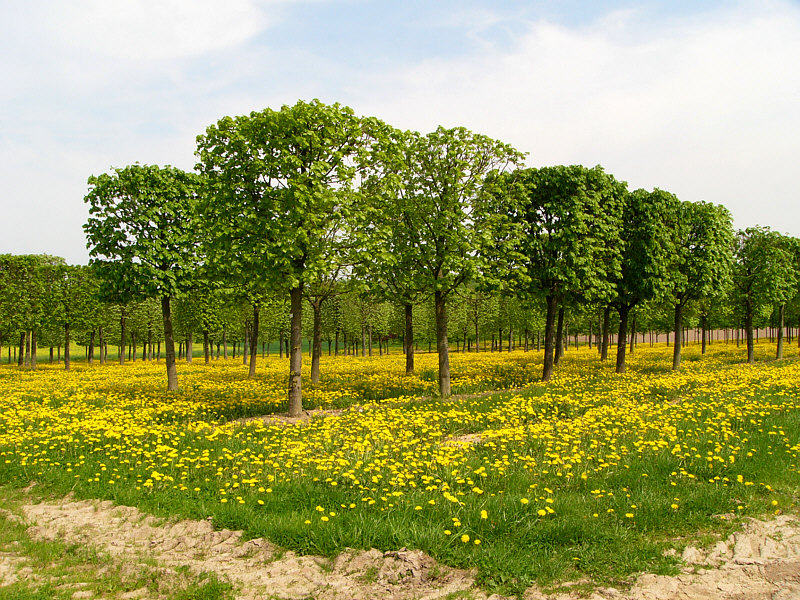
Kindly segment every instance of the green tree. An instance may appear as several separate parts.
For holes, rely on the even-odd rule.
[[[395,182],[397,189],[385,206],[384,219],[375,223],[374,238],[384,243],[385,251],[380,256],[386,263],[384,270],[395,268],[405,280],[401,287],[411,293],[423,290],[433,294],[438,358],[438,379],[440,396],[445,397],[451,394],[449,356],[447,303],[448,295],[465,282],[477,278],[488,258],[481,250],[492,241],[489,233],[481,225],[482,198],[485,179],[490,172],[507,170],[521,162],[522,154],[506,144],[463,128],[439,129],[426,135],[408,133],[404,140],[403,159]],[[398,298],[407,306],[406,298]]]
[[[669,223],[673,222],[679,203],[678,199],[672,194],[656,189],[652,193],[639,189],[627,195],[623,213],[625,232],[620,240],[621,258],[621,270],[613,282],[616,293],[611,305],[619,312],[619,323],[616,365],[616,373],[624,373],[626,369],[626,336],[628,328],[628,317],[631,310],[642,303],[657,298],[666,292],[668,288],[673,245]]]
[[[197,245],[194,211],[199,180],[197,176],[169,166],[137,165],[114,169],[112,173],[89,177],[90,190],[85,198],[90,216],[84,227],[90,249],[90,259],[104,283],[117,294],[126,297],[141,296],[160,298],[164,333],[168,390],[176,390],[178,386],[171,309],[171,298],[190,285],[197,258]]]
[[[305,286],[322,278],[341,262],[335,251],[344,246],[342,239],[351,233],[350,222],[353,211],[358,209],[357,194],[352,193],[354,179],[368,158],[371,145],[383,127],[375,120],[356,117],[351,109],[337,104],[328,106],[316,100],[283,107],[278,111],[269,109],[234,118],[224,117],[198,137],[198,167],[207,178],[208,188],[202,208],[206,223],[209,260],[236,277],[262,282],[267,290],[289,290],[291,314],[291,348],[289,382],[289,415],[296,416],[302,412],[301,366],[302,362],[302,299]]]
[[[736,250],[733,267],[733,283],[737,298],[743,311],[747,342],[747,359],[749,363],[754,362],[753,320],[755,315],[765,306],[771,306],[785,301],[792,296],[796,282],[795,268],[792,255],[780,234],[765,227],[755,227],[737,231],[735,242]]]
[[[547,381],[552,377],[555,355],[555,322],[559,304],[569,295],[579,295],[585,302],[611,298],[613,290],[611,281],[617,276],[620,266],[617,251],[624,186],[597,166],[591,169],[576,165],[527,169],[515,174],[516,181],[508,181],[512,198],[509,210],[511,221],[517,225],[516,237],[519,267],[518,292],[528,296],[543,295],[546,301],[545,350],[542,381]]]
[[[683,312],[689,301],[718,296],[728,284],[731,269],[733,242],[733,233],[730,214],[724,206],[703,202],[681,202],[672,229],[674,252],[671,273],[672,296],[674,301],[674,325],[673,370],[680,367],[683,336]]]

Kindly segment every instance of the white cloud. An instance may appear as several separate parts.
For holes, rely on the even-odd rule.
[[[270,22],[270,14],[251,0],[144,0],[80,0],[67,2],[55,2],[46,13],[45,28],[65,47],[73,47],[107,57],[130,60],[153,60],[166,61],[202,55],[243,43],[264,29]]]
[[[800,112],[795,109],[800,93],[800,73],[793,63],[800,54],[800,9],[794,4],[757,2],[708,12],[691,19],[649,22],[636,12],[617,12],[587,27],[569,28],[543,21],[531,22],[512,49],[492,50],[478,56],[429,60],[389,74],[360,92],[369,99],[361,105],[399,126],[426,130],[439,125],[462,125],[512,143],[530,154],[531,165],[567,163],[599,164],[636,187],[659,187],[673,191],[685,200],[707,200],[729,205],[739,223],[764,223],[780,228],[791,226],[800,236],[800,215],[792,179],[800,149]],[[787,211],[795,217],[793,225],[786,222]]]

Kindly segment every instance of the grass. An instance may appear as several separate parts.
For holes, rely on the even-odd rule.
[[[28,532],[28,525],[20,517],[19,506],[29,498],[17,489],[6,486],[0,488],[0,499],[6,510],[0,516],[0,553],[14,560],[15,582],[0,586],[0,600],[70,600],[76,591],[90,592],[93,596],[116,597],[124,593],[146,588],[150,596],[166,596],[180,600],[230,600],[233,596],[231,585],[208,573],[195,574],[180,569],[174,574],[166,575],[144,560],[136,563],[112,557],[89,544],[66,543],[62,541],[33,539]]]
[[[292,426],[230,422],[236,416],[278,411],[281,405],[264,400],[274,388],[283,394],[283,364],[276,358],[261,363],[258,382],[247,382],[242,365],[181,366],[182,391],[175,396],[161,392],[161,369],[147,364],[85,369],[68,376],[46,369],[31,375],[6,366],[0,370],[0,481],[19,488],[37,480],[43,493],[115,500],[164,517],[212,518],[214,526],[238,529],[296,551],[332,556],[346,548],[419,548],[448,565],[477,569],[479,583],[492,592],[519,594],[532,584],[554,587],[563,582],[588,580],[601,585],[625,585],[637,572],[676,573],[680,565],[666,550],[727,535],[739,516],[796,511],[800,485],[799,361],[765,361],[772,348],[759,344],[762,362],[755,366],[741,365],[743,350],[717,343],[705,357],[690,345],[682,371],[670,372],[671,348],[637,348],[625,376],[617,376],[588,349],[569,350],[552,383],[537,384],[542,353],[453,355],[454,381],[469,395],[449,399],[423,398],[436,357],[418,356],[420,377],[405,378],[403,356],[323,360],[323,382],[308,391],[319,407],[359,403],[363,409]],[[445,438],[478,432],[480,444],[443,444]],[[526,391],[474,395],[475,390],[512,388],[528,384]]]

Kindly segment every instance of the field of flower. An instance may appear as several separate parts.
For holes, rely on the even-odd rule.
[[[663,345],[636,348],[625,376],[614,375],[612,364],[600,364],[595,350],[570,348],[551,383],[540,385],[541,352],[452,354],[454,398],[434,398],[436,355],[417,355],[418,376],[406,377],[403,356],[323,358],[321,384],[304,388],[306,407],[327,409],[300,423],[248,418],[285,411],[286,359],[261,360],[256,380],[246,380],[246,367],[232,361],[179,366],[180,392],[164,393],[164,364],[75,365],[72,372],[45,365],[35,372],[0,366],[0,484],[23,486],[34,480],[50,492],[111,499],[159,514],[212,519],[215,525],[239,529],[298,551],[334,554],[345,548],[420,548],[450,565],[478,567],[480,582],[492,590],[519,592],[531,584],[589,577],[598,582],[623,580],[637,571],[671,572],[677,561],[663,553],[693,536],[732,528],[736,516],[795,510],[800,492],[800,361],[768,361],[772,346],[758,344],[760,363],[743,366],[744,350],[718,342],[703,357],[696,346],[686,347],[682,371],[670,372],[671,349]]]

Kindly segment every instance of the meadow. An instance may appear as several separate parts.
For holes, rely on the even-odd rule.
[[[745,349],[716,342],[703,357],[697,345],[687,346],[681,371],[671,372],[671,349],[664,344],[636,347],[626,375],[617,375],[587,347],[568,350],[551,383],[540,384],[542,352],[451,354],[454,397],[436,398],[436,354],[416,355],[417,376],[404,375],[404,356],[322,357],[322,382],[312,387],[304,376],[304,402],[312,416],[299,422],[257,418],[286,410],[287,359],[261,359],[254,381],[239,360],[179,365],[180,391],[164,392],[164,363],[73,365],[72,371],[42,363],[36,372],[0,365],[0,485],[24,487],[34,480],[45,494],[108,499],[159,515],[206,519],[300,552],[334,555],[346,548],[419,548],[448,565],[478,569],[478,582],[492,592],[519,593],[532,584],[549,585],[570,579],[622,585],[636,572],[675,573],[680,560],[664,551],[727,534],[740,516],[795,512],[800,492],[800,361],[769,361],[774,347],[758,343],[756,365],[743,364]]]

